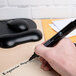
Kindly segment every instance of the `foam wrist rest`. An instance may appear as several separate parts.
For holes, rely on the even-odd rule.
[[[35,29],[37,29],[36,23],[30,19],[20,18],[18,19],[13,19],[5,20],[1,20],[0,23],[0,37],[3,35],[9,34],[20,33],[15,31],[14,30],[13,28],[9,26],[10,22],[14,21],[15,22],[17,21],[15,20],[19,21],[23,21],[21,20],[25,21],[26,24],[28,28],[28,30]]]
[[[37,29],[36,23],[32,20],[30,19],[13,19],[15,20],[10,20],[7,22],[8,28],[15,32],[20,32],[27,31],[31,29]],[[19,26],[19,27],[18,28],[18,26]]]
[[[26,32],[23,32],[18,34],[8,35],[1,37],[0,38],[0,47],[5,48],[11,48],[15,46],[23,43],[30,42],[39,41],[42,37],[42,33],[38,30],[32,29],[34,30],[30,30]]]
[[[0,47],[3,48],[12,48],[23,43],[31,42],[38,41],[42,38],[42,34],[39,29],[38,31],[37,28],[37,27],[35,22],[29,19],[21,18],[17,19],[4,20],[0,21]]]

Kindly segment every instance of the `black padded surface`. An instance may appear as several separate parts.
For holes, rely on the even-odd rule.
[[[33,21],[29,19],[19,18],[21,19],[14,19],[8,20],[4,20],[0,21],[0,47],[5,48],[11,48],[23,43],[30,42],[39,41],[42,37],[42,33],[38,30],[37,29],[36,23]],[[26,23],[28,30],[20,32],[21,31],[17,32],[13,30],[12,31],[12,26],[10,29],[10,25],[8,26],[9,23],[13,21],[16,22],[16,20],[20,21],[18,22],[23,21]],[[16,26],[16,25],[15,24],[15,26]]]
[[[27,23],[29,31],[31,29],[36,29],[37,27],[35,22],[29,19],[19,18],[21,19],[17,19],[5,20],[0,21],[0,37],[7,34],[15,34],[17,33],[8,28],[7,24],[9,21],[16,20],[23,20]]]

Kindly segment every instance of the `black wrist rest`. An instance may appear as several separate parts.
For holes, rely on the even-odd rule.
[[[37,29],[36,23],[30,19],[20,18],[19,19],[15,19],[3,20],[0,21],[0,36],[7,34],[13,34],[18,32],[13,31],[7,27],[9,26],[7,25],[9,21],[12,22],[10,21],[17,20],[24,20],[27,24],[29,30],[33,29]]]
[[[39,41],[42,38],[42,33],[39,30],[37,30],[37,26],[36,26],[36,23],[33,21],[29,19],[23,19],[23,18],[20,18],[19,20],[25,20],[26,23],[27,23],[28,26],[28,30],[27,31],[23,31],[23,32],[16,32],[12,30],[7,26],[8,21],[10,21],[10,20],[2,20],[2,21],[0,21],[0,46],[1,48],[11,48],[16,46],[22,44],[22,43],[26,43],[26,42],[34,42],[34,41]],[[16,20],[16,19],[11,19],[11,20]],[[17,20],[18,20],[18,19]]]
[[[29,31],[16,34],[7,35],[0,37],[0,47],[5,48],[11,48],[17,45],[28,42],[32,42],[39,41],[42,37],[42,33],[38,30],[32,29],[34,30],[29,30]]]

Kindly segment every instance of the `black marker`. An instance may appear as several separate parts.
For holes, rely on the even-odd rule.
[[[47,47],[51,47],[55,46],[58,42],[71,32],[76,28],[76,20],[75,20],[70,23],[60,31],[54,36],[46,42],[43,44]],[[34,53],[32,56],[33,57],[30,57],[29,61],[35,58],[36,57],[38,57],[38,55]]]

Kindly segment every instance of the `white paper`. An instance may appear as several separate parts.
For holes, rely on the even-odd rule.
[[[71,18],[69,19],[61,20],[53,21],[53,22],[52,26],[50,23],[50,25],[54,30],[58,32],[62,29],[72,21],[74,21],[76,18]],[[71,32],[71,33],[66,36],[67,37],[75,36],[76,34],[76,28],[75,30]]]
[[[59,29],[53,24],[49,24],[53,30],[56,30],[54,31],[59,32]]]
[[[53,30],[56,30],[54,31],[59,32],[59,28],[58,30],[57,27],[53,24],[49,24]]]

